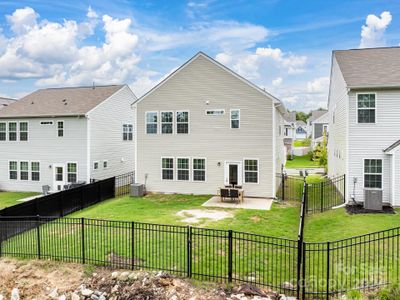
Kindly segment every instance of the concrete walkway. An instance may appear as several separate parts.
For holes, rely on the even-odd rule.
[[[264,198],[257,198],[245,197],[243,203],[229,202],[229,200],[222,202],[221,201],[219,196],[213,196],[213,197],[203,204],[202,206],[209,207],[233,208],[249,209],[266,210],[270,210],[273,201],[272,199]]]

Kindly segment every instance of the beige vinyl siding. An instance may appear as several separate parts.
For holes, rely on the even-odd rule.
[[[78,165],[78,180],[86,181],[86,119],[82,117],[61,117],[59,118],[38,118],[16,119],[1,119],[0,122],[7,121],[15,121],[19,122],[26,121],[29,123],[29,136],[28,141],[20,141],[14,142],[4,141],[0,141],[1,154],[0,157],[0,190],[33,191],[42,191],[42,185],[48,185],[53,186],[53,164],[58,163],[65,164],[65,169],[67,162],[76,162]],[[8,163],[10,160],[15,161],[36,161],[40,162],[40,181],[31,181],[31,173],[28,181],[13,180],[9,180],[8,169]],[[64,121],[64,137],[58,137],[57,135],[57,121]],[[53,125],[40,125],[44,121],[53,121]]]
[[[273,171],[273,101],[263,94],[213,63],[203,56],[199,56],[137,104],[137,176],[137,182],[146,183],[147,191],[205,194],[215,194],[220,186],[224,186],[224,161],[235,161],[243,163],[244,158],[259,159],[259,184],[251,183],[243,184],[246,195],[273,197],[273,182],[272,177]],[[161,157],[177,157],[206,158],[206,182],[166,181],[161,180]],[[145,111],[169,111],[188,110],[190,114],[190,134],[145,134]],[[230,109],[240,109],[240,129],[230,129]],[[225,109],[225,115],[206,115],[207,109]]]
[[[123,124],[134,124],[134,112],[131,106],[136,99],[135,95],[131,91],[128,86],[124,86],[121,90],[118,91],[91,111],[88,115],[90,123],[90,170],[91,178],[102,179],[134,171],[135,147],[134,148],[135,138],[135,128],[133,131],[133,137],[131,141],[123,141]],[[95,161],[99,162],[99,167],[96,171],[92,168]],[[102,167],[105,160],[107,163],[107,168]]]

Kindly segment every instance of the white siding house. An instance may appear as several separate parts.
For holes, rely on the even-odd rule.
[[[312,127],[311,134],[311,145],[313,149],[317,146],[317,144],[323,140],[324,135],[327,135],[329,131],[329,114],[326,112],[318,118],[313,121],[311,127]]]
[[[400,206],[400,141],[400,100],[400,47],[388,48],[363,49],[339,51],[333,51],[329,103],[329,137],[328,142],[329,162],[328,167],[330,176],[347,175],[346,189],[347,193],[346,197],[348,201],[352,198],[358,202],[364,202],[366,193],[373,191],[380,196],[382,202],[396,206]]]
[[[53,191],[62,189],[65,184],[81,181],[88,182],[92,179],[101,179],[133,171],[134,167],[134,139],[133,134],[134,112],[131,107],[131,103],[137,99],[127,85],[107,86],[43,89],[35,92],[8,106],[0,111],[0,190],[42,191],[42,186],[49,185]]]
[[[242,186],[246,196],[275,197],[275,175],[285,162],[285,153],[283,140],[284,122],[282,115],[286,111],[280,101],[203,53],[196,55],[135,103],[137,126],[137,137],[136,178],[137,182],[146,184],[147,191],[171,193],[216,194],[219,187],[231,184]]]

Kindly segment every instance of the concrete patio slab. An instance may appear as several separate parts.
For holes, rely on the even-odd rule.
[[[221,201],[219,196],[213,196],[213,197],[203,204],[201,206],[210,207],[233,208],[249,209],[266,210],[270,210],[272,205],[273,199],[263,198],[259,198],[245,197],[243,203],[229,202],[229,200],[222,202]]]

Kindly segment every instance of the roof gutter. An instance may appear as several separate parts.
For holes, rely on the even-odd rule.
[[[86,115],[84,114],[73,114],[67,115],[69,114],[64,114],[62,115],[39,115],[31,116],[27,115],[23,116],[15,116],[9,115],[11,116],[1,116],[0,114],[0,119],[14,119],[31,118],[48,118],[65,117],[86,117]]]

